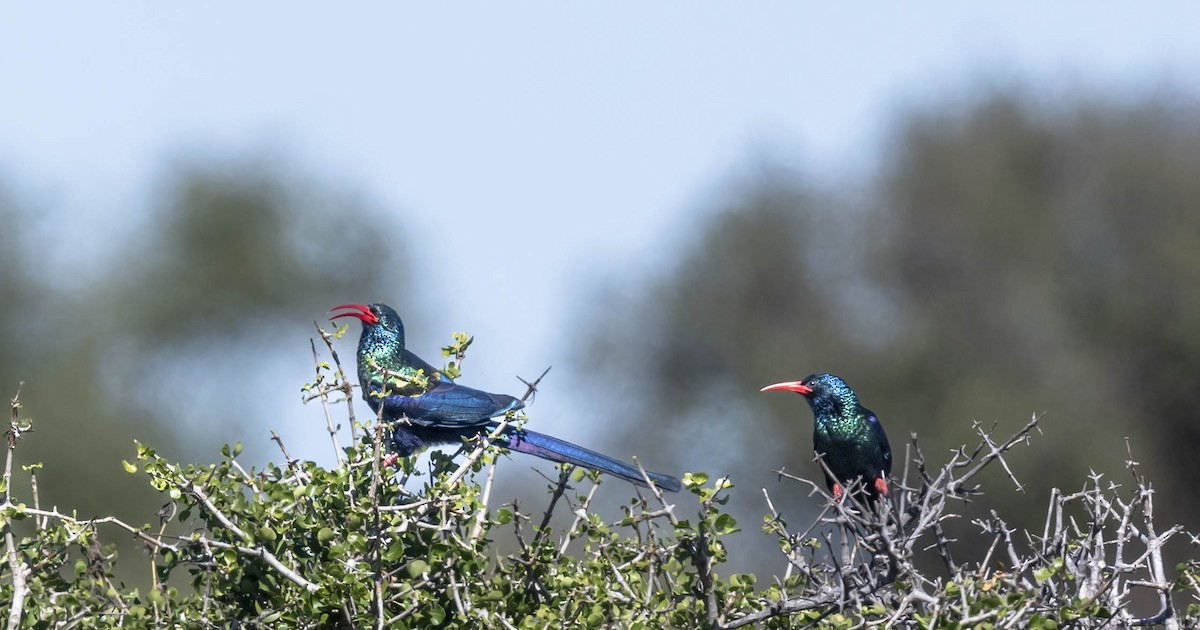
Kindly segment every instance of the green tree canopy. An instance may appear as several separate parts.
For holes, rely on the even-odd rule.
[[[918,432],[928,444],[947,450],[966,440],[964,421],[1016,425],[1045,412],[1044,433],[1021,457],[1037,505],[1054,484],[1097,470],[1116,473],[1129,435],[1134,454],[1171,497],[1190,497],[1200,470],[1177,463],[1193,458],[1200,398],[1193,382],[1200,368],[1200,195],[1200,107],[1156,94],[1131,104],[1078,100],[1047,104],[1027,94],[996,92],[966,105],[937,103],[900,120],[877,176],[860,187],[873,194],[818,190],[785,168],[767,168],[756,178],[738,183],[674,263],[645,288],[610,287],[598,292],[581,328],[593,331],[577,357],[582,387],[610,407],[617,398],[631,427],[625,440],[653,440],[675,450],[684,469],[723,467],[742,486],[776,488],[773,470],[812,471],[811,414],[801,399],[757,394],[762,385],[827,371],[843,375],[883,421],[901,458],[909,432]],[[1200,511],[1191,500],[1172,500],[1162,506],[1169,518],[1196,520]],[[760,513],[761,503],[748,496],[738,518]]]
[[[91,289],[64,289],[26,271],[20,251],[52,251],[59,244],[27,242],[33,236],[18,229],[0,231],[0,277],[6,297],[0,310],[8,357],[0,369],[9,396],[23,380],[27,414],[37,420],[38,439],[30,440],[27,452],[33,460],[56,461],[39,478],[42,489],[82,515],[142,513],[160,501],[121,470],[118,462],[131,457],[134,438],[155,442],[165,452],[199,457],[247,432],[263,439],[256,417],[269,417],[263,402],[282,390],[286,399],[299,402],[299,381],[287,385],[270,380],[272,366],[304,364],[314,318],[334,304],[365,295],[402,293],[407,281],[394,222],[357,194],[336,188],[278,162],[261,158],[213,158],[186,162],[168,172],[152,197],[143,227],[133,231],[129,242],[109,245],[110,258],[89,272],[99,277]],[[4,225],[19,228],[36,207],[7,210],[0,204],[0,212],[17,217]],[[253,452],[264,457],[271,443],[255,438]]]

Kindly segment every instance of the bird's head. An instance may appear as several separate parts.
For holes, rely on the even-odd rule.
[[[371,306],[360,304],[343,304],[331,308],[329,312],[336,313],[327,318],[331,321],[344,317],[354,317],[362,321],[365,327],[378,324],[380,319],[372,307],[376,305]],[[347,311],[340,313],[335,312],[344,309]]]
[[[358,319],[363,323],[364,333],[377,330],[403,335],[403,323],[397,312],[387,304],[375,303],[370,305],[356,304],[343,304],[330,309],[330,312],[336,312],[329,318],[330,322],[343,317],[353,317]],[[334,311],[345,311],[339,313]]]
[[[831,408],[837,410],[847,408],[851,409],[859,403],[853,390],[838,376],[827,373],[812,374],[799,381],[781,382],[764,387],[759,391],[791,391],[803,395],[815,409],[822,408]]]

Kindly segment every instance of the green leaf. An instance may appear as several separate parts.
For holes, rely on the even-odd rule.
[[[1044,617],[1039,614],[1035,614],[1029,619],[1028,628],[1031,630],[1055,630],[1059,627],[1055,620]]]
[[[325,543],[334,538],[336,534],[332,528],[326,527],[322,527],[317,533],[317,540],[321,543]]]
[[[1063,558],[1059,557],[1054,559],[1051,566],[1035,570],[1034,575],[1035,579],[1038,583],[1042,583],[1048,580],[1060,570],[1063,568]]]
[[[428,609],[427,610],[427,615],[429,620],[433,626],[441,626],[445,620],[446,616],[445,609],[438,605],[435,604]]]
[[[416,579],[418,578],[429,570],[429,565],[423,560],[413,560],[407,567],[407,572],[410,578]]]
[[[402,541],[396,541],[389,545],[382,555],[382,559],[385,561],[394,563],[400,560],[404,557],[404,545]]]
[[[127,473],[136,473],[138,470],[137,466],[125,460],[122,460],[122,464]]]
[[[718,535],[727,535],[738,531],[735,518],[728,514],[721,513],[715,520],[714,529]]]

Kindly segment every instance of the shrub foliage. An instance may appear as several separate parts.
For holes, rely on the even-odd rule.
[[[633,487],[621,519],[608,523],[590,509],[602,477],[566,467],[549,484],[545,505],[532,509],[490,501],[495,460],[505,454],[484,440],[465,444],[456,456],[435,453],[427,472],[407,458],[387,467],[385,426],[354,418],[353,390],[324,331],[332,361],[318,361],[315,381],[304,387],[304,398],[324,406],[337,465],[294,460],[276,435],[282,463],[247,469],[239,462],[240,446],[225,447],[215,465],[182,465],[167,460],[142,443],[125,467],[163,494],[165,503],[150,524],[135,526],[112,517],[89,518],[43,506],[36,490],[37,463],[14,470],[19,444],[34,425],[21,415],[19,393],[13,397],[0,509],[4,534],[0,589],[10,627],[188,627],[607,628],[863,627],[1088,627],[1161,624],[1189,628],[1200,622],[1200,564],[1179,563],[1168,576],[1163,547],[1171,540],[1197,541],[1179,526],[1162,528],[1154,523],[1154,492],[1129,457],[1130,478],[1121,483],[1094,474],[1078,492],[1053,492],[1042,531],[1012,529],[996,512],[973,522],[988,543],[984,556],[965,559],[943,527],[967,499],[979,501],[978,473],[998,466],[1021,488],[1004,455],[1037,435],[1037,417],[1008,439],[996,439],[991,429],[975,425],[978,443],[937,464],[925,457],[914,434],[888,503],[834,502],[821,485],[780,470],[780,475],[809,487],[825,508],[815,520],[796,528],[764,489],[764,534],[778,539],[782,572],[770,578],[722,571],[728,555],[723,541],[740,527],[722,508],[735,487],[729,478],[688,473],[681,496]],[[149,586],[133,587],[115,580],[115,536],[134,536],[145,544],[146,558],[121,558],[122,563],[146,563]],[[342,447],[335,409],[344,404],[353,443]],[[31,483],[30,497],[15,497],[13,480],[25,474]],[[573,518],[566,529],[551,528],[551,515],[564,511]],[[446,351],[460,367],[463,357],[453,343]]]

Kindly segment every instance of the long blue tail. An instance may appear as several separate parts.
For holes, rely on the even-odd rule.
[[[606,473],[645,487],[645,481],[637,467],[554,437],[528,430],[509,429],[497,441],[508,449],[536,456],[551,461],[576,465]],[[672,476],[647,471],[646,475],[661,489],[672,492],[678,492],[681,488],[680,480]]]

